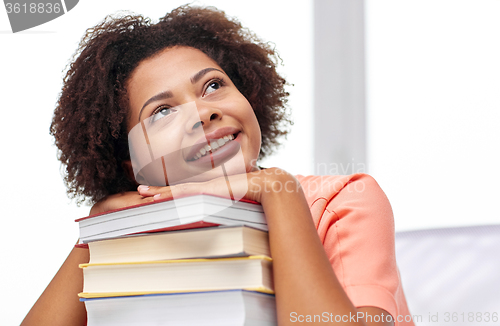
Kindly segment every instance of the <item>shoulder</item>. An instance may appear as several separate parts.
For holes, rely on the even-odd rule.
[[[317,176],[313,175],[307,176],[297,175],[295,176],[302,188],[305,196],[310,206],[318,199],[323,199],[329,202],[335,197],[340,195],[346,199],[353,199],[357,198],[387,200],[387,198],[377,182],[372,176],[362,173],[356,173],[358,174],[346,175],[329,175]]]
[[[349,228],[354,227],[368,231],[373,227],[383,227],[383,229],[393,232],[394,222],[392,208],[387,197],[375,179],[368,174],[358,173],[359,174],[328,176],[304,176],[300,175],[296,176],[301,186],[310,209],[315,225],[322,241],[331,227],[335,224],[337,229],[345,227]]]

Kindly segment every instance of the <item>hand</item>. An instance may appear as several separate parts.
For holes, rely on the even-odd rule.
[[[110,195],[101,200],[92,207],[90,215],[98,214],[108,211],[130,206],[166,199],[199,194],[208,194],[222,196],[228,196],[228,180],[234,198],[243,198],[261,203],[265,195],[273,192],[284,191],[290,192],[291,189],[297,189],[298,183],[292,176],[282,169],[276,168],[270,168],[244,174],[232,175],[227,177],[220,177],[209,181],[197,183],[185,183],[171,186],[159,187],[142,185],[138,187],[138,191],[133,191]],[[293,186],[288,183],[294,182]]]
[[[247,173],[218,178],[204,182],[194,183],[185,183],[171,186],[163,187],[148,186],[142,185],[138,187],[138,193],[145,198],[149,197],[156,201],[162,199],[167,199],[199,194],[207,194],[220,196],[224,197],[228,197],[228,181],[233,197],[238,199],[243,198],[258,202],[262,202],[264,196],[269,193],[285,190],[284,186],[291,182],[298,184],[294,178],[284,170],[277,168],[271,168]],[[290,185],[286,190],[296,189],[296,185]]]
[[[154,201],[153,197],[145,197],[140,194],[136,191],[129,191],[131,192],[126,192],[110,195],[104,198],[95,204],[92,208],[89,215],[99,214],[104,212],[121,208],[135,205]]]

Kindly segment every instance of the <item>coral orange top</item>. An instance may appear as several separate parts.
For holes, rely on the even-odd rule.
[[[386,196],[377,183],[371,176],[364,174],[356,174],[347,176],[296,176],[302,187],[311,211],[313,219],[319,235],[334,271],[348,296],[356,307],[371,306],[383,309],[391,314],[396,326],[413,326],[402,287],[401,281],[396,263],[395,250],[394,218],[391,206]]]

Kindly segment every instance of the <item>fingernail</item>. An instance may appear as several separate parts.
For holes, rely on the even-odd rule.
[[[139,185],[138,188],[138,190],[146,191],[149,190],[149,186],[143,185]]]
[[[157,194],[152,197],[155,199],[155,200],[160,198],[161,196],[161,194]]]

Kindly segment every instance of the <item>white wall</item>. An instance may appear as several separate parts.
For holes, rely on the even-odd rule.
[[[27,31],[15,34],[11,34],[6,11],[0,5],[0,104],[4,126],[0,131],[2,150],[0,165],[3,181],[0,193],[1,202],[2,230],[0,245],[2,264],[0,283],[2,291],[0,306],[4,307],[0,316],[0,325],[12,325],[19,324],[60,266],[78,237],[77,225],[73,219],[88,215],[89,207],[78,208],[66,196],[52,139],[48,134],[53,110],[60,90],[63,71],[85,30],[97,23],[106,15],[121,10],[130,10],[157,19],[185,1],[117,1],[82,0],[75,8],[62,17]],[[261,163],[265,166],[280,166],[294,173],[312,174],[311,120],[312,108],[312,1],[297,2],[291,5],[289,1],[261,1],[244,2],[218,0],[209,3],[236,17],[265,40],[274,42],[285,64],[280,70],[295,86],[290,88],[291,93],[290,106],[295,109],[296,122],[289,140],[277,156]]]
[[[386,192],[392,204],[396,217],[396,228],[402,229],[499,223],[500,217],[497,206],[500,180],[500,44],[500,0],[366,0],[366,14],[367,50],[368,168]]]
[[[315,71],[314,82],[314,144],[315,174],[323,175],[328,174],[351,174],[361,172],[366,172],[367,155],[366,140],[366,93],[365,86],[366,82],[365,69],[365,0],[314,0],[314,63]]]

